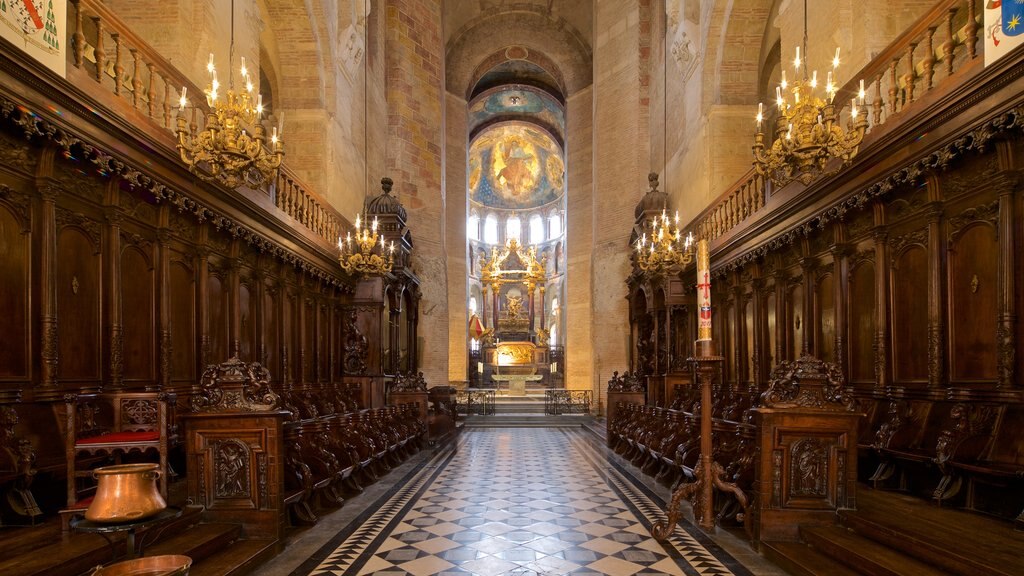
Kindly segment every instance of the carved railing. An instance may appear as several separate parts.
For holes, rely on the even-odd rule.
[[[868,132],[876,131],[894,116],[910,109],[929,92],[957,74],[982,54],[977,45],[983,12],[982,0],[941,0],[857,73],[838,91],[837,102],[846,102],[859,91],[860,79],[864,79],[867,106],[870,111]],[[768,193],[765,179],[751,168],[686,226],[698,237],[713,241],[730,231],[764,208]],[[870,137],[864,143],[869,146]]]
[[[138,113],[164,131],[152,130],[150,134],[167,134],[166,145],[176,157],[174,128],[181,88],[186,87],[193,106],[186,114],[190,123],[201,129],[209,106],[202,97],[203,91],[136,33],[100,0],[68,0],[68,80],[116,114],[131,122],[139,121]],[[347,223],[343,216],[283,164],[276,178],[266,190],[256,191],[256,195],[268,195],[279,210],[331,245],[336,243]]]

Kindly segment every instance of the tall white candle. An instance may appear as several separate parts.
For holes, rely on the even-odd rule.
[[[697,260],[697,300],[699,313],[698,328],[698,341],[712,341],[710,281],[709,253],[707,241],[703,238],[697,242],[696,256]]]

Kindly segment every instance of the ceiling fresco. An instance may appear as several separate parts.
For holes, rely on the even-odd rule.
[[[471,202],[499,209],[527,209],[539,207],[561,198],[564,188],[564,164],[562,150],[546,132],[522,123],[504,123],[487,129],[472,143],[469,153],[469,192]]]
[[[471,133],[479,126],[493,119],[501,117],[510,118],[529,119],[551,128],[560,134],[564,134],[565,119],[563,109],[555,100],[545,93],[521,86],[517,86],[486,94],[473,102],[469,109],[469,129]]]

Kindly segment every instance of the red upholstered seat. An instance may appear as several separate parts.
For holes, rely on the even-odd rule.
[[[168,410],[175,405],[175,395],[158,392],[111,392],[113,393],[70,394],[65,396],[66,411],[65,442],[67,465],[67,508],[60,511],[63,529],[67,530],[72,516],[80,513],[97,485],[93,473],[95,466],[121,462],[122,457],[130,453],[141,453],[138,458],[147,459],[151,457],[157,460],[160,472],[159,485],[161,494],[166,500],[168,471],[167,458],[170,436]]]
[[[116,432],[103,434],[96,436],[76,439],[76,445],[98,444],[117,443],[121,444],[130,443],[152,442],[158,440],[160,436],[160,431],[138,431],[134,432]]]

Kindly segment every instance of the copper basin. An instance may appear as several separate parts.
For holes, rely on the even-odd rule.
[[[104,567],[99,567],[89,576],[187,576],[192,562],[192,558],[182,555],[159,555],[161,556],[146,557],[118,562]]]
[[[156,482],[160,477],[159,464],[125,464],[98,468],[92,473],[98,481],[97,490],[93,500],[85,513],[85,518],[91,522],[104,523],[118,523],[135,522],[153,516],[166,508],[166,502],[160,493]]]

